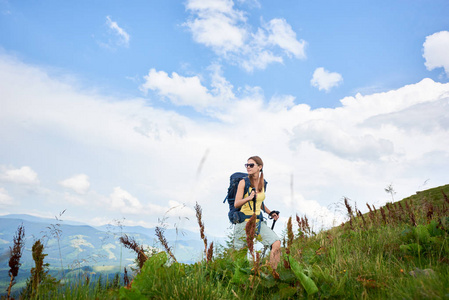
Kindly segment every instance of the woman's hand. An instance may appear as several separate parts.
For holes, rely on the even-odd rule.
[[[255,189],[253,189],[248,197],[250,201],[251,200],[254,200],[256,196],[256,194]]]
[[[265,211],[268,213],[270,219],[275,219],[273,220],[277,221],[279,217],[279,212],[274,210],[269,212]]]

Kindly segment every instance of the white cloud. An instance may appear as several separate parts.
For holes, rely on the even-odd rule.
[[[89,189],[90,185],[89,178],[87,175],[83,174],[79,174],[71,177],[60,182],[59,183],[60,185],[64,187],[72,190],[79,194],[86,194]]]
[[[220,54],[225,54],[230,51],[238,51],[244,44],[247,33],[245,28],[241,26],[240,22],[245,22],[246,20],[243,13],[233,9],[233,0],[215,0],[211,1],[197,0],[191,0],[186,2],[186,9],[196,16],[187,21],[186,25],[192,33],[195,41],[210,47],[216,52]]]
[[[117,24],[117,22],[113,21],[112,20],[110,16],[106,16],[106,25],[118,36],[118,40],[116,43],[117,45],[122,46],[128,47],[129,46],[130,36],[126,31]]]
[[[15,139],[2,149],[2,157],[15,157],[15,161],[45,158],[47,167],[38,173],[42,182],[54,182],[57,174],[75,174],[82,168],[89,176],[89,183],[96,188],[82,196],[91,205],[89,211],[78,206],[70,207],[68,211],[89,222],[99,216],[110,219],[124,217],[135,223],[155,224],[173,206],[186,207],[170,217],[176,224],[182,217],[193,216],[192,208],[196,201],[202,206],[206,227],[215,234],[225,235],[229,225],[226,216],[227,204],[223,204],[230,173],[242,170],[246,159],[253,154],[260,155],[265,161],[264,171],[268,182],[267,207],[281,211],[282,217],[309,212],[305,208],[280,200],[290,197],[291,191],[306,205],[322,211],[344,195],[358,202],[360,208],[365,207],[365,202],[378,204],[390,200],[383,187],[394,182],[398,198],[409,196],[429,178],[432,185],[446,185],[449,153],[448,126],[444,113],[449,105],[449,84],[438,83],[428,79],[393,91],[343,98],[338,108],[312,109],[304,104],[297,104],[293,96],[284,95],[265,100],[260,88],[231,86],[221,74],[218,66],[211,67],[210,81],[169,75],[154,71],[153,75],[161,81],[154,85],[155,91],[163,90],[167,97],[183,97],[182,93],[172,88],[175,81],[187,90],[200,91],[197,95],[208,98],[211,102],[190,102],[206,111],[209,117],[196,119],[182,116],[174,111],[152,107],[151,102],[140,99],[113,99],[78,91],[69,85],[51,77],[43,70],[0,56],[0,93],[2,97],[0,140]],[[80,201],[74,199],[62,203],[48,200],[48,194],[27,194],[27,188],[4,180],[8,169],[1,172],[9,197],[23,201],[21,208],[34,212],[54,210],[55,203],[64,209],[67,204]],[[37,176],[28,177],[28,182],[37,182]],[[282,233],[282,221],[275,227]],[[190,101],[175,99],[188,106]],[[188,221],[195,226],[194,216]],[[222,101],[233,105],[219,105]],[[202,82],[212,82],[208,87]],[[202,160],[207,150],[207,160]],[[36,139],[36,131],[42,138]],[[197,173],[201,161],[201,173]]]
[[[293,129],[293,136],[292,143],[308,141],[314,144],[316,148],[333,154],[346,159],[360,160],[377,160],[385,156],[394,154],[394,145],[392,141],[382,138],[378,138],[370,134],[365,134],[362,129],[359,133],[353,133],[334,121],[312,120],[297,126]]]
[[[261,5],[258,0],[237,0],[237,2],[242,4],[246,4],[250,7],[259,8],[261,8]]]
[[[209,67],[211,74],[211,88],[212,86],[211,94],[213,95],[221,101],[226,103],[226,101],[234,99],[235,97],[232,84],[227,81],[225,77],[223,77],[222,71],[220,65],[214,64]]]
[[[142,91],[154,90],[158,91],[159,95],[166,97],[175,105],[188,105],[196,108],[201,109],[210,104],[212,97],[209,93],[206,87],[201,84],[199,77],[195,76],[191,77],[183,77],[174,72],[173,72],[171,78],[165,71],[156,71],[155,69],[151,69],[145,78],[145,82],[141,87]]]
[[[13,203],[13,199],[4,188],[0,187],[0,206],[5,206],[14,204]]]
[[[77,196],[74,195],[69,193],[65,193],[64,196],[64,203],[68,203],[77,206],[84,206],[88,204],[87,200],[83,197]]]
[[[251,72],[255,70],[253,69],[264,69],[270,64],[275,62],[282,63],[283,61],[282,57],[274,55],[272,52],[268,51],[257,51],[250,54],[249,54],[247,58],[241,61],[240,63],[243,69],[244,69],[248,72]]]
[[[305,199],[302,195],[294,195],[292,200],[292,197],[288,197],[284,198],[284,203],[285,201],[287,207],[291,207],[291,211],[297,212],[292,217],[292,221],[296,224],[296,214],[299,217],[307,217],[310,226],[311,226],[313,231],[317,231],[321,228],[329,228],[340,224],[344,219],[341,214],[336,213],[329,210],[329,208],[322,206],[318,201],[314,200],[309,200]]]
[[[1,180],[14,183],[28,185],[34,185],[39,184],[38,176],[37,173],[28,166],[24,166],[18,169],[8,169],[4,167],[2,168],[3,170],[2,174],[0,174],[0,180]]]
[[[338,73],[334,72],[330,72],[321,67],[315,70],[313,76],[311,80],[311,85],[318,88],[320,90],[325,90],[326,92],[330,91],[330,89],[339,85],[343,80],[342,76]]]
[[[399,110],[391,113],[381,114],[368,119],[363,124],[366,126],[379,128],[382,126],[392,125],[400,129],[409,130],[415,130],[422,133],[438,131],[440,130],[449,131],[449,119],[446,114],[449,110],[449,102],[447,97],[443,99],[438,100],[428,103],[420,103],[412,105],[402,110]]]
[[[441,31],[428,36],[427,36],[425,41],[423,45],[423,56],[425,59],[425,65],[428,70],[432,70],[440,67],[444,68],[446,75],[449,76],[449,31]]]
[[[156,216],[161,218],[165,216],[177,217],[181,215],[190,217],[194,216],[193,210],[185,207],[185,205],[173,200],[168,201],[167,205],[162,205],[151,203],[144,204],[137,198],[132,195],[127,191],[119,187],[115,187],[107,200],[110,209],[114,211],[118,211],[123,213],[137,215],[145,215]]]
[[[234,95],[232,91],[232,85],[222,76],[220,66],[211,66],[212,74],[212,80],[211,84],[212,90],[210,91],[202,84],[198,76],[185,77],[173,72],[171,78],[165,71],[158,71],[151,69],[145,79],[145,83],[139,87],[145,93],[149,90],[155,91],[161,96],[169,99],[174,104],[180,106],[190,106],[201,112],[205,112],[207,108],[216,108],[224,107],[228,100],[233,99]]]
[[[110,196],[110,200],[111,208],[115,210],[118,210],[129,213],[138,213],[142,208],[143,207],[139,200],[133,196],[128,192],[119,187],[115,187],[113,191]]]
[[[273,19],[264,26],[268,34],[267,39],[267,43],[273,45],[278,46],[282,49],[289,55],[293,55],[297,58],[303,59],[306,58],[305,50],[306,42],[302,40],[298,41],[296,38],[296,34],[288,23],[285,19]]]
[[[292,133],[291,145],[294,149],[305,143],[310,143],[317,149],[331,153],[336,156],[346,159],[368,161],[396,160],[407,154],[411,156],[421,155],[432,149],[440,149],[441,147],[437,142],[421,143],[417,146],[412,141],[419,138],[426,141],[429,130],[438,134],[433,137],[443,135],[449,130],[441,109],[448,107],[448,85],[436,83],[429,79],[425,79],[419,83],[384,93],[380,93],[364,96],[359,94],[354,97],[348,97],[342,100],[343,107],[335,109],[323,109],[312,111],[310,115],[293,128]],[[417,109],[421,113],[420,117]]]
[[[306,58],[305,51],[306,42],[302,40],[297,40],[295,32],[285,19],[275,18],[263,24],[253,33],[247,19],[245,12],[239,10],[234,8],[234,2],[231,0],[190,0],[186,2],[186,8],[191,14],[185,25],[191,32],[194,40],[199,43],[211,48],[216,54],[222,56],[230,62],[238,65],[247,71],[251,72],[256,69],[264,69],[271,63],[282,63],[284,55],[301,59]]]

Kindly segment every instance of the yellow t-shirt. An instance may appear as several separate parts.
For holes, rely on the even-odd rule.
[[[240,210],[242,212],[246,215],[251,216],[254,212],[254,202],[255,201],[251,200],[242,205],[242,206]],[[263,202],[265,198],[265,194],[264,190],[261,192],[256,193],[256,205],[255,214],[258,216],[260,213],[261,207]],[[244,198],[248,197],[250,194],[253,188],[251,186],[243,197]],[[250,219],[246,219],[247,222]]]

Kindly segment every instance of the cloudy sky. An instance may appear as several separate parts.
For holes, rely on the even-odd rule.
[[[228,234],[227,205],[223,202],[232,172],[245,171],[243,166],[249,156],[258,155],[264,159],[264,173],[268,183],[266,205],[281,212],[282,218],[275,229],[281,233],[289,216],[306,215],[316,227],[337,225],[342,219],[342,198],[347,197],[364,213],[367,203],[379,206],[388,201],[403,199],[419,190],[449,184],[449,2],[445,0],[375,1],[297,1],[228,0],[144,1],[20,1],[0,0],[0,214],[23,213],[52,218],[65,210],[64,219],[98,225],[123,219],[127,225],[155,226],[164,216],[167,224],[183,229],[197,229],[193,206],[198,202],[202,207],[207,234],[221,236]],[[395,187],[393,196],[384,191],[388,185]]]

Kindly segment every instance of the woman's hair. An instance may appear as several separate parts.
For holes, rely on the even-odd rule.
[[[258,165],[262,166],[262,168],[260,172],[260,177],[258,187],[255,189],[258,191],[262,191],[264,187],[264,183],[263,168],[263,163],[262,159],[258,156],[253,156],[247,159],[250,160],[254,160],[257,164]],[[254,184],[251,179],[252,179],[250,176],[250,180],[252,185]]]

